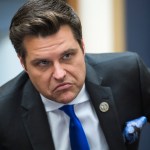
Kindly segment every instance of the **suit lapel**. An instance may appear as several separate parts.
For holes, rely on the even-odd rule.
[[[108,87],[103,87],[100,85],[102,81],[102,78],[98,78],[96,73],[91,66],[87,64],[87,72],[86,83],[86,87],[90,96],[92,102],[98,116],[102,130],[103,130],[106,140],[109,146],[110,150],[116,150],[121,149],[119,150],[124,150],[126,149],[125,146],[123,139],[121,128],[119,125],[119,122],[118,117],[116,111],[115,105],[113,99],[112,93],[110,88]],[[104,103],[103,102],[105,102],[105,104],[109,104],[107,105],[108,111],[106,108],[106,112],[100,110],[100,105]],[[109,109],[108,107],[109,106]]]
[[[54,146],[51,134],[50,135],[50,130],[46,113],[42,102],[40,98],[39,94],[32,85],[30,81],[29,80],[25,87],[22,101],[21,105],[22,109],[21,110],[23,122],[28,135],[30,141],[32,145],[34,150],[42,150],[40,149],[47,150],[54,150]]]

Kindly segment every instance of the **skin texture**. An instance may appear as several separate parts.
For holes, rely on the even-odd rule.
[[[21,56],[19,58],[23,66],[28,74],[30,79],[37,90],[44,96],[49,99],[57,102],[66,104],[70,102],[77,96],[81,89],[84,83],[85,79],[85,70],[84,50],[82,50],[78,43],[75,39],[72,32],[70,27],[64,24],[57,33],[49,36],[44,37],[38,36],[39,37],[33,36],[26,36],[23,43],[25,48],[27,52],[27,55],[25,59],[25,64]]]

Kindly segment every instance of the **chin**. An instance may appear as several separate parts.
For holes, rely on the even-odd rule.
[[[72,95],[64,95],[64,96],[60,98],[59,102],[65,104],[67,104],[71,102],[75,99],[76,96]]]
[[[67,104],[71,102],[75,99],[78,94],[77,90],[73,90],[67,91],[69,90],[62,90],[64,91],[60,91],[56,93],[53,93],[53,95],[51,95],[52,99],[56,102],[60,103]]]

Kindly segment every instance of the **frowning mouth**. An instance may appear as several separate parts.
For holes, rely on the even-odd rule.
[[[58,85],[54,88],[53,92],[56,92],[69,89],[71,86],[72,88],[72,84],[70,83],[63,83]]]

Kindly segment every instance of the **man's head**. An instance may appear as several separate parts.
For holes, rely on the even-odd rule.
[[[10,28],[10,38],[18,54],[18,56],[23,66],[28,74],[30,79],[37,90],[43,95],[49,99],[57,102],[64,103],[69,103],[77,96],[81,89],[84,83],[85,79],[85,72],[84,50],[83,46],[82,39],[81,25],[79,19],[72,9],[65,3],[60,0],[31,0],[20,9],[13,19]]]
[[[18,55],[23,58],[24,62],[25,60],[26,54],[26,50],[24,47],[23,43],[24,37],[28,35],[43,36],[43,37],[54,34],[55,33],[59,30],[60,26],[65,25],[69,25],[72,31],[75,38],[78,42],[82,49],[82,32],[80,20],[79,18],[72,8],[66,3],[62,0],[30,0],[22,6],[17,12],[13,18],[11,22],[10,29],[10,38]]]

